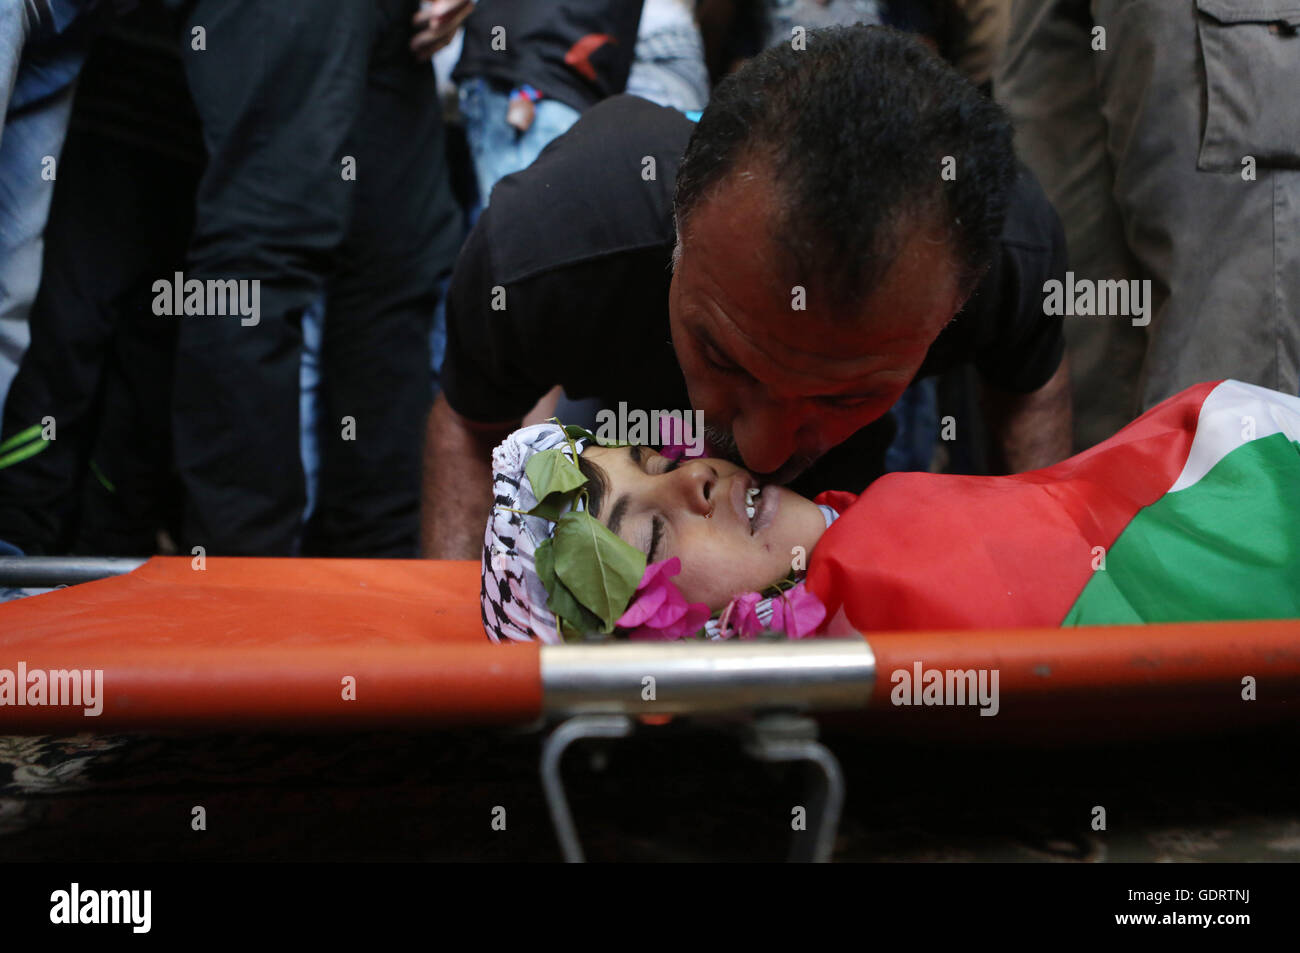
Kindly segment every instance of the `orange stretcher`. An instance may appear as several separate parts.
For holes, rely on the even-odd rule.
[[[106,705],[93,723],[69,708],[0,708],[0,731],[108,730],[191,727],[308,726],[527,721],[541,711],[537,646],[526,645],[511,653],[487,642],[478,610],[478,564],[402,561],[211,558],[197,571],[189,558],[153,558],[134,571],[0,605],[0,670],[25,660],[27,669],[103,669]],[[355,700],[344,699],[343,678],[355,679]]]
[[[566,857],[582,856],[559,780],[559,758],[578,738],[626,736],[640,722],[679,716],[762,719],[751,748],[759,758],[812,761],[824,774],[823,821],[809,857],[828,858],[843,790],[835,758],[816,742],[810,710],[868,730],[987,736],[1006,725],[1020,732],[1131,738],[1148,728],[1172,732],[1293,720],[1300,714],[1300,620],[989,631],[872,633],[795,641],[495,645],[485,638],[480,615],[478,562],[209,558],[200,567],[188,557],[157,558],[118,574],[0,605],[0,734],[142,730],[313,729],[559,723],[543,749],[543,779]],[[966,704],[899,704],[902,679],[931,672],[997,671],[998,717],[980,717]],[[23,704],[4,697],[5,672],[14,686],[19,665],[27,671],[102,671],[102,710],[92,717],[75,705]],[[0,560],[29,568],[39,560]],[[902,697],[920,702],[915,685]]]
[[[1127,714],[1199,711],[1212,718],[1285,717],[1300,710],[1300,620],[992,631],[871,633],[854,640],[565,645],[493,644],[485,638],[480,617],[478,562],[208,558],[200,571],[188,557],[157,557],[128,572],[0,605],[0,668],[103,670],[105,705],[93,722],[71,707],[0,705],[0,732],[206,728],[530,723],[547,714],[611,711],[666,714],[779,707],[852,710],[904,724],[914,712],[891,701],[896,671],[998,669],[1002,718],[1029,712],[1035,722],[1053,708],[1065,717],[1092,705]],[[644,698],[643,677],[658,673],[654,698]],[[1241,698],[1246,677],[1256,680],[1255,702]]]

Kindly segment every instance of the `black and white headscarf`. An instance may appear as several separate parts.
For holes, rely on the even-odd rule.
[[[537,640],[555,645],[562,641],[553,614],[547,606],[548,595],[535,569],[534,555],[538,546],[552,535],[556,524],[543,518],[522,515],[538,503],[524,469],[529,458],[536,453],[563,446],[565,455],[572,457],[564,430],[556,424],[546,423],[526,427],[514,432],[493,451],[493,508],[487,523],[482,560],[481,610],[486,633],[494,642]],[[580,455],[587,442],[583,437],[572,439]]]

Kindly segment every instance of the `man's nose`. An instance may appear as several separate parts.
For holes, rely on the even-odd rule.
[[[746,408],[734,421],[733,432],[737,446],[747,468],[758,473],[771,473],[779,469],[796,453],[803,422],[790,403],[772,401],[760,401]]]

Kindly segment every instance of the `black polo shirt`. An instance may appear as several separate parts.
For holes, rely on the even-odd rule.
[[[605,407],[688,409],[690,399],[670,339],[668,301],[673,243],[672,195],[678,164],[695,125],[676,111],[627,95],[610,98],[589,110],[568,132],[549,145],[529,168],[502,179],[459,255],[447,305],[448,343],[442,383],[448,402],[460,415],[487,423],[520,418],[556,383],[573,399],[599,397]],[[1061,319],[1043,316],[1041,288],[1048,278],[1063,277],[1066,266],[1064,238],[1056,214],[1031,174],[1022,167],[1013,190],[999,248],[991,267],[968,302],[934,342],[917,376],[924,377],[972,362],[991,386],[1023,394],[1041,387],[1057,369],[1064,351]],[[860,490],[883,471],[883,457],[895,429],[887,414],[832,451],[791,486],[809,495],[822,489]]]

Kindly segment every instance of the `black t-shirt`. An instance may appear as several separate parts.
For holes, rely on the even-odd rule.
[[[580,111],[607,97],[624,91],[632,64],[644,0],[514,0],[481,0],[465,23],[463,49],[452,77],[458,82],[470,77],[485,77],[510,88],[529,83],[543,93]]]
[[[672,216],[673,182],[694,124],[677,112],[625,94],[600,103],[545,149],[529,168],[502,179],[462,250],[451,283],[447,308],[448,344],[442,383],[449,403],[460,415],[487,423],[520,418],[556,383],[573,399],[596,397],[607,407],[687,409],[690,401],[670,338],[667,304],[675,233]],[[1041,290],[1046,279],[1065,275],[1065,245],[1058,218],[1032,175],[1021,167],[992,266],[966,304],[933,343],[917,378],[973,362],[990,386],[1023,394],[1041,387],[1057,369],[1065,348],[1060,319],[1043,316]],[[883,456],[895,429],[887,414],[833,450],[791,486],[809,495],[822,489],[860,490],[883,471]]]

